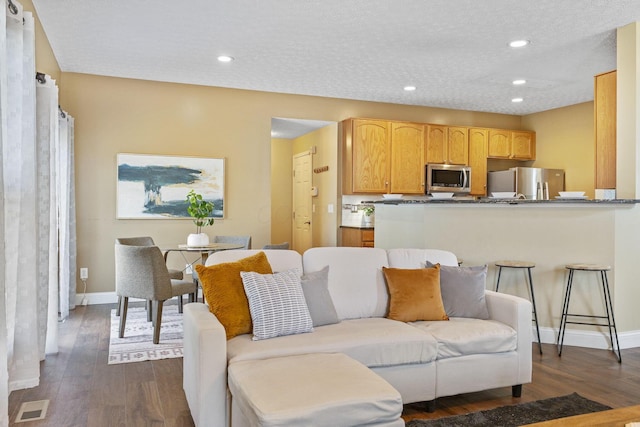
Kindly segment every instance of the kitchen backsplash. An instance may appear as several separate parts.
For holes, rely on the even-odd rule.
[[[375,196],[361,195],[344,195],[342,198],[342,226],[356,227],[373,226],[375,223],[375,213],[371,215],[371,225],[365,223],[363,207],[371,205],[369,204],[363,204],[362,200],[370,200],[380,198]]]

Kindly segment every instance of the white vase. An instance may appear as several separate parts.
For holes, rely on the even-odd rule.
[[[200,233],[198,234],[189,234],[187,240],[187,246],[194,247],[200,247],[209,245],[209,236],[205,233]]]

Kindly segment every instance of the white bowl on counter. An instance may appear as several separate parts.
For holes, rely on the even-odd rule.
[[[439,193],[432,193],[431,196],[432,198],[437,199],[443,199],[452,198],[454,193],[452,192],[441,192]]]
[[[583,197],[585,193],[584,191],[560,191],[559,193],[560,197],[567,198],[572,198]]]
[[[514,198],[516,197],[516,193],[514,192],[492,192],[491,194],[492,198]]]
[[[383,194],[382,197],[386,200],[397,200],[402,199],[403,194]]]

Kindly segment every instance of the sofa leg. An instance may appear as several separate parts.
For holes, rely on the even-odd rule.
[[[512,397],[516,397],[517,398],[521,397],[522,393],[522,384],[520,384],[512,386]]]
[[[434,400],[426,401],[425,404],[425,408],[428,413],[432,413],[435,412],[436,408],[436,399],[432,399]]]

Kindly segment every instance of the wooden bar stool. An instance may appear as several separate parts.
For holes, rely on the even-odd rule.
[[[526,269],[525,276],[525,281],[528,281],[528,285],[533,309],[533,319],[535,324],[540,355],[542,351],[537,313],[531,272],[531,268],[535,268],[535,263],[524,261],[502,260],[495,263],[498,268],[498,273],[496,285],[496,292],[498,292],[502,269],[505,268]]]
[[[607,265],[589,264],[583,264],[578,263],[565,265],[565,268],[569,270],[562,311],[560,327],[558,334],[558,342],[559,350],[558,355],[561,356],[565,332],[567,324],[577,324],[599,326],[608,326],[612,349],[617,358],[619,363],[621,363],[621,353],[618,338],[617,330],[614,317],[613,309],[607,275],[607,271],[610,271],[611,267]],[[606,315],[601,316],[569,313],[569,306],[573,282],[574,272],[578,270],[589,272],[594,272],[599,273],[604,299]],[[607,319],[607,324],[600,323],[572,321],[566,319],[567,317],[572,317],[598,319]]]

